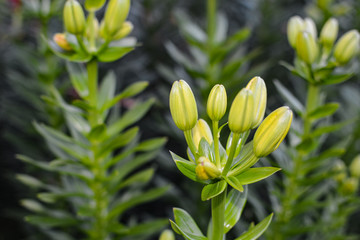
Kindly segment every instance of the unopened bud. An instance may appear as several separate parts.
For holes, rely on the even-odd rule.
[[[75,35],[84,33],[85,28],[85,18],[83,10],[81,6],[78,1],[74,0],[67,0],[64,7],[63,18],[66,31],[70,33]]]
[[[287,27],[287,33],[289,44],[294,48],[295,48],[297,36],[299,32],[303,31],[304,27],[304,22],[302,18],[298,16],[292,16],[288,22]]]
[[[314,63],[318,56],[319,52],[318,46],[312,34],[306,31],[301,31],[303,32],[299,32],[297,37],[296,44],[296,51],[298,56],[305,62],[309,64],[310,64]]]
[[[349,169],[350,169],[351,176],[356,178],[360,178],[360,155],[357,155],[354,159],[350,165]]]
[[[130,8],[130,0],[110,0],[106,10],[104,20],[105,24],[105,28],[106,34],[110,35],[108,36],[113,36],[119,31],[128,15]]]
[[[317,39],[317,30],[316,26],[314,22],[311,18],[305,18],[304,23],[304,31],[306,31],[310,33],[315,40]]]
[[[205,120],[201,119],[199,119],[196,124],[194,128],[192,129],[193,139],[195,146],[198,147],[202,138],[203,138],[211,145],[213,141],[213,138],[211,130],[209,126]]]
[[[69,51],[73,50],[72,49],[72,48],[68,42],[66,38],[66,35],[63,33],[56,33],[53,37],[53,41],[61,48],[64,50]]]
[[[198,116],[197,108],[195,98],[192,91],[190,87],[184,80],[174,82],[172,86],[169,99],[170,107],[171,114],[174,121],[178,128],[182,130],[182,131],[191,130],[196,124]]]
[[[205,157],[200,157],[198,161],[198,164],[195,169],[197,177],[202,180],[207,180],[217,178],[221,176],[221,171],[217,168],[215,164]]]
[[[341,193],[345,195],[351,195],[357,192],[359,185],[359,179],[355,178],[347,178],[343,183],[340,188]]]
[[[85,2],[85,6],[86,10],[91,11],[96,11],[100,9],[101,9],[105,2],[105,0],[86,0]]]
[[[209,95],[207,103],[207,113],[211,120],[215,121],[219,121],[224,115],[226,111],[227,105],[227,96],[226,91],[223,85],[217,84],[212,89]]]
[[[293,114],[289,107],[280,107],[274,111],[267,117],[266,117],[257,130],[254,136],[253,142],[254,152],[257,157],[263,157],[268,155],[277,149],[287,134],[290,128],[292,120]]]
[[[134,27],[132,23],[128,21],[125,21],[122,25],[122,26],[116,33],[113,37],[112,39],[114,40],[118,40],[123,38],[129,35],[132,31]]]
[[[95,18],[88,18],[86,22],[86,27],[85,36],[90,39],[92,38],[96,38],[98,36],[99,28],[99,23],[97,19],[97,18],[93,17]]]
[[[336,161],[333,167],[334,176],[333,177],[334,180],[340,183],[344,181],[345,180],[347,176],[346,171],[346,167],[343,161],[341,160],[336,160]]]
[[[266,107],[267,97],[267,91],[266,86],[264,80],[260,77],[253,77],[247,85],[246,88],[252,91],[254,98],[254,110],[255,112],[254,117],[254,121],[252,127],[252,129],[256,128],[261,122],[263,119]]]
[[[349,61],[357,54],[358,54],[360,45],[360,35],[358,31],[356,30],[351,30],[343,35],[338,41],[335,46],[334,52],[334,56],[337,62],[341,64],[345,64]]]
[[[230,130],[235,133],[241,133],[246,131],[250,129],[253,125],[255,112],[254,107],[254,97],[252,91],[248,89],[244,88],[238,93],[233,102],[230,109],[228,122]]]
[[[334,18],[330,18],[324,25],[321,31],[320,36],[320,43],[324,45],[326,48],[331,49],[337,37],[338,33],[338,21]]]
[[[175,240],[175,237],[173,231],[172,231],[168,229],[167,229],[163,231],[160,236],[159,240]]]

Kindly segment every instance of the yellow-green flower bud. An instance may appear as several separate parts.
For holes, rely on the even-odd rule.
[[[254,106],[255,108],[254,101],[254,97],[252,91],[248,89],[244,88],[238,93],[233,102],[230,109],[228,122],[230,130],[235,133],[241,133],[246,131],[250,129],[253,125],[255,113]]]
[[[72,48],[68,42],[64,33],[57,33],[53,36],[53,40],[58,46],[67,51],[71,51],[72,49]]]
[[[172,231],[168,229],[167,229],[163,231],[160,236],[159,240],[175,240],[175,237],[173,231]]]
[[[358,31],[356,30],[351,30],[343,35],[338,41],[335,46],[334,52],[334,56],[337,62],[341,64],[345,64],[350,60],[357,54],[358,54],[360,45],[360,35]]]
[[[321,31],[320,36],[320,43],[324,45],[326,48],[331,49],[337,37],[338,33],[338,29],[339,25],[337,20],[334,18],[330,18],[324,25]]]
[[[346,167],[343,161],[341,160],[336,160],[336,161],[333,167],[334,177],[333,175],[334,180],[340,183],[344,181],[346,179],[347,175],[346,171]]]
[[[198,113],[195,98],[192,91],[190,87],[184,80],[174,82],[172,86],[169,99],[171,115],[177,127],[183,131],[190,130],[195,126],[198,118]]]
[[[86,10],[91,11],[96,11],[100,9],[101,9],[105,2],[105,0],[86,0],[85,2],[85,6]]]
[[[316,41],[317,37],[317,30],[316,26],[314,22],[311,18],[305,18],[304,23],[304,31],[306,31],[310,33]]]
[[[132,32],[133,28],[134,27],[132,23],[128,21],[125,21],[122,25],[122,26],[116,33],[113,37],[112,39],[114,40],[118,40],[123,38],[127,36]]]
[[[264,80],[260,77],[253,77],[247,85],[246,88],[252,91],[254,98],[254,112],[255,110],[254,121],[252,127],[252,129],[256,128],[261,122],[263,119],[266,107],[267,97],[267,91],[266,86]]]
[[[343,183],[340,188],[341,193],[345,195],[351,195],[355,193],[358,189],[359,185],[359,179],[355,178],[347,178]]]
[[[268,155],[277,149],[287,134],[290,128],[292,120],[293,114],[289,107],[284,106],[279,108],[274,111],[267,117],[266,117],[257,130],[254,136],[253,141],[253,149],[256,156],[260,158]]]
[[[301,31],[303,32],[299,32],[297,37],[296,44],[296,51],[298,56],[305,62],[309,64],[310,64],[314,63],[318,56],[319,52],[318,46],[312,34],[306,31]]]
[[[292,16],[288,22],[287,27],[287,34],[289,43],[294,49],[296,45],[296,41],[298,33],[304,30],[304,22],[302,18],[298,16]]]
[[[81,6],[78,1],[74,0],[67,0],[64,7],[63,18],[66,31],[72,34],[81,34],[84,32],[86,23],[85,22],[85,18],[83,10]]]
[[[221,171],[217,168],[215,164],[205,157],[200,157],[198,161],[198,164],[195,169],[197,177],[202,180],[207,180],[217,178],[221,176]]]
[[[205,120],[201,119],[199,119],[196,124],[194,128],[192,130],[193,140],[196,147],[198,148],[199,145],[202,138],[206,138],[204,139],[211,145],[213,141],[213,138],[211,130],[209,126]]]
[[[212,89],[209,95],[207,103],[207,113],[211,120],[215,121],[219,121],[224,115],[226,111],[227,105],[227,96],[226,91],[223,85],[217,84]]]
[[[357,155],[354,159],[350,165],[349,169],[350,169],[351,176],[356,178],[360,178],[360,155]]]
[[[109,36],[113,36],[119,31],[128,15],[130,8],[130,0],[110,0],[110,1],[107,7],[104,18],[105,26],[105,31]]]
[[[90,39],[94,37],[95,39],[98,35],[99,31],[99,23],[96,17],[92,18],[88,18],[86,22],[86,27],[85,36]]]

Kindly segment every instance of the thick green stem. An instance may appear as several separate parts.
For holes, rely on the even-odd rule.
[[[220,153],[219,150],[219,134],[218,121],[214,121],[212,122],[213,128],[213,132],[214,144],[215,156],[216,164],[217,168],[221,169]]]
[[[89,116],[89,121],[91,125],[91,126],[95,126],[99,124],[98,119],[97,107],[98,91],[98,65],[97,61],[94,59],[87,63],[88,80],[89,96],[89,103],[92,108],[90,111]]]
[[[237,145],[241,135],[240,133],[233,133],[233,136],[230,149],[229,155],[225,166],[222,172],[222,175],[225,176],[226,176],[232,165],[232,164],[236,150]]]
[[[186,130],[188,131],[184,131],[185,138],[190,149],[193,154],[194,154],[195,160],[197,160],[197,155],[196,157],[197,152],[197,148],[194,143],[193,139],[192,132],[191,130]]]
[[[223,240],[224,236],[225,207],[226,199],[226,194],[227,190],[225,189],[221,194],[215,197],[211,200],[212,218],[212,225],[213,223],[212,230],[212,238],[209,240]]]
[[[304,121],[304,135],[306,135],[310,133],[311,132],[312,122],[310,118],[309,120],[308,114],[315,109],[318,105],[319,90],[320,90],[318,86],[311,84],[310,84],[308,88],[308,94],[307,99],[305,116]]]

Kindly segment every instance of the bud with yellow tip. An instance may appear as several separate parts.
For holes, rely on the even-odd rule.
[[[224,115],[226,111],[227,105],[227,96],[226,91],[223,85],[217,84],[212,89],[209,95],[207,103],[207,113],[211,120],[215,121],[219,121]]]
[[[112,38],[114,40],[118,40],[123,38],[129,35],[132,31],[134,27],[132,23],[128,21],[125,21],[122,25],[122,26],[115,34]]]
[[[230,109],[228,122],[230,130],[235,133],[240,133],[244,132],[248,130],[253,126],[254,118],[254,107],[255,107],[253,94],[251,90],[244,88],[238,93],[233,102]]]
[[[81,34],[84,32],[86,23],[85,22],[85,18],[83,10],[79,2],[75,0],[67,0],[64,7],[63,16],[65,28],[67,32],[77,35],[77,34]]]
[[[160,236],[159,240],[175,240],[175,237],[173,231],[172,231],[168,229],[167,229],[163,231]]]
[[[353,160],[350,165],[349,167],[350,171],[352,177],[359,178],[360,178],[360,155],[357,155]]]
[[[304,22],[302,18],[298,16],[294,16],[290,18],[287,25],[287,33],[289,44],[295,49],[296,41],[298,33],[304,30]]]
[[[105,0],[86,0],[85,2],[85,6],[86,10],[90,11],[94,12],[92,11],[96,11],[100,9],[101,9],[105,2]]]
[[[198,164],[195,169],[197,177],[201,180],[206,180],[213,179],[217,178],[221,176],[221,171],[217,168],[215,164],[205,157],[200,157],[198,161]]]
[[[195,98],[192,91],[190,87],[184,80],[180,80],[173,83],[170,94],[169,101],[170,109],[172,117],[177,127],[183,131],[190,130],[195,126],[197,121],[198,115],[196,103]]]
[[[110,0],[110,1],[107,7],[104,18],[105,30],[106,34],[110,36],[113,36],[119,31],[128,15],[130,8],[130,0]]]
[[[213,138],[211,130],[209,126],[205,120],[201,119],[199,119],[196,124],[194,128],[192,129],[193,139],[195,146],[198,147],[202,138],[203,138],[211,145],[213,141]]]
[[[317,58],[319,54],[319,51],[318,46],[312,34],[306,31],[301,31],[303,32],[299,32],[297,37],[296,44],[296,51],[298,56],[305,62],[309,64],[310,64],[314,63]]]
[[[356,30],[351,30],[344,34],[338,41],[335,46],[334,52],[334,56],[337,62],[341,64],[345,64],[349,61],[357,54],[358,54],[360,46],[360,35],[358,31]]]
[[[337,37],[338,33],[338,29],[339,25],[337,20],[334,18],[330,18],[324,25],[321,31],[320,36],[320,43],[323,44],[326,48],[331,49]]]
[[[66,35],[63,33],[57,33],[53,36],[53,40],[58,46],[67,51],[71,51],[72,49],[72,48],[68,42],[66,38]]]
[[[264,120],[259,127],[256,132],[254,136],[253,143],[253,148],[254,152],[257,157],[264,157],[268,155],[277,149],[287,134],[290,128],[292,120],[293,114],[289,107],[284,107],[279,108],[274,111],[266,118]]]
[[[252,91],[254,98],[254,112],[255,110],[254,121],[252,127],[252,129],[256,128],[261,122],[263,119],[266,107],[267,97],[267,91],[266,86],[264,80],[260,77],[253,77],[247,85],[246,88]]]

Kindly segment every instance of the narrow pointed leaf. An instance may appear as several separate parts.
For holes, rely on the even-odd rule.
[[[202,202],[210,199],[220,194],[226,189],[227,185],[226,181],[224,180],[222,180],[215,183],[206,185],[203,189],[201,195]]]
[[[257,182],[266,178],[270,176],[281,169],[280,168],[270,167],[261,167],[257,168],[251,168],[240,174],[234,177],[243,185],[245,185]]]
[[[235,190],[231,190],[228,195],[226,200],[225,211],[225,217],[224,228],[226,234],[230,229],[232,229],[234,226],[239,220],[243,211],[247,198],[247,186],[245,186],[245,188],[244,192],[240,193],[240,192]]]
[[[264,219],[259,223],[255,226],[253,227],[247,232],[243,234],[239,237],[234,240],[255,240],[259,238],[266,230],[270,224],[273,216],[273,214],[270,214],[269,216]]]

